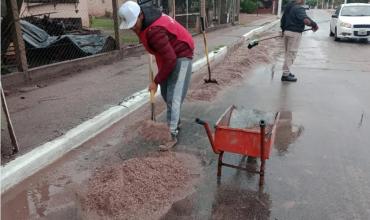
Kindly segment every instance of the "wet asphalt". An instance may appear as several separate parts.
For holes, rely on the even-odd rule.
[[[237,83],[225,89],[213,100],[209,102],[187,101],[183,107],[182,128],[176,150],[196,154],[201,161],[205,175],[197,186],[195,192],[184,199],[176,202],[162,219],[336,219],[370,219],[370,100],[370,44],[349,41],[336,43],[329,35],[329,14],[324,11],[309,11],[314,19],[324,21],[319,23],[320,29],[317,33],[308,32],[304,34],[293,72],[298,78],[298,83],[284,83],[280,81],[283,54],[278,55],[276,63],[260,66],[253,70]],[[118,124],[23,183],[6,193],[2,200],[2,219],[80,219],[84,216],[79,212],[78,192],[93,171],[103,165],[113,164],[127,158],[144,155],[156,151],[154,146],[144,142],[138,137],[131,134],[135,127],[135,118],[144,114],[149,115],[147,110],[140,110]],[[276,139],[269,159],[266,163],[265,184],[263,188],[258,186],[258,176],[246,172],[223,167],[222,178],[216,178],[217,156],[212,152],[203,127],[193,122],[198,117],[214,124],[221,114],[232,104],[273,112],[280,111],[281,115],[277,130]],[[246,158],[235,154],[225,154],[224,160],[235,165],[246,166]],[[162,113],[158,120],[164,119]],[[130,140],[123,144],[123,139]],[[257,165],[247,164],[252,168]],[[244,46],[246,54],[248,49]]]

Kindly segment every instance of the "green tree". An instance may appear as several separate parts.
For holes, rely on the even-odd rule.
[[[347,3],[368,3],[368,0],[347,0]]]
[[[305,0],[305,4],[309,5],[311,7],[315,7],[317,4],[317,0]]]
[[[252,13],[256,11],[257,7],[257,2],[254,0],[241,0],[240,4],[241,8],[241,11],[245,13]]]

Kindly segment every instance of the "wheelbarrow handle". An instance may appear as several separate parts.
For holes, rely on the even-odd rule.
[[[211,130],[207,122],[204,121],[198,118],[196,118],[195,122],[201,125],[205,128],[207,135],[208,138],[210,142],[212,149],[215,152],[213,153],[219,154],[222,152],[218,150],[217,150],[214,143],[214,138],[212,134]]]
[[[196,118],[195,122],[199,124],[204,126],[206,123],[206,122],[198,118]]]

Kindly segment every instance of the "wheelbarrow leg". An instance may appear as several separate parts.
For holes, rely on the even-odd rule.
[[[260,148],[261,146],[260,153],[261,153],[260,156],[261,163],[260,168],[260,177],[259,184],[261,187],[264,183],[264,179],[265,163],[265,155],[264,157],[265,151],[264,153],[265,147],[265,123],[262,119],[260,122],[260,127],[261,139]]]
[[[221,176],[222,166],[222,162],[223,164],[222,160],[224,152],[222,151],[219,155],[218,163],[218,167],[217,176],[220,177]]]

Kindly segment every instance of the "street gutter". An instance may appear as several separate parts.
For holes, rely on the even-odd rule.
[[[8,163],[0,168],[1,177],[0,181],[1,187],[1,194],[5,192],[9,189],[57,160],[72,150],[80,146],[103,131],[119,121],[131,113],[149,102],[149,94],[146,88],[124,99],[120,104],[109,109],[72,129],[62,136],[44,144]],[[247,41],[251,39],[256,35],[261,33],[269,29],[278,24],[281,20],[275,20],[275,21],[260,27],[254,29],[245,34],[231,46],[225,46],[213,51],[209,53],[209,59],[213,66],[219,63],[229,54],[233,52]],[[207,66],[206,56],[193,62],[193,72],[196,72]]]

